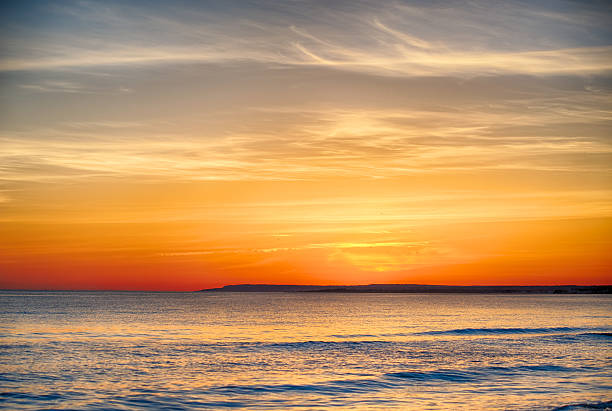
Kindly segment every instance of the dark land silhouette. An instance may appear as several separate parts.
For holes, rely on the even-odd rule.
[[[591,285],[587,286],[577,285],[535,286],[462,286],[440,285],[400,284],[381,284],[334,286],[308,285],[282,285],[260,284],[240,284],[236,285],[227,285],[223,287],[199,290],[203,292],[305,292],[328,293],[471,293],[484,294],[491,293],[536,294],[612,294],[612,285]]]

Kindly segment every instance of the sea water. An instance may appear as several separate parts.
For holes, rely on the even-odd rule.
[[[235,408],[284,409],[295,407],[306,409],[341,407],[348,409],[587,409],[612,407],[612,297],[603,295],[364,294],[306,293],[219,293],[73,292],[29,292],[0,291],[0,407],[11,409],[221,409]]]

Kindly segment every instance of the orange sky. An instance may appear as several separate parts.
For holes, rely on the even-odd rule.
[[[0,288],[191,290],[237,283],[328,284],[402,283],[451,284],[610,284],[612,280],[612,86],[612,42],[609,7],[579,3],[534,3],[530,10],[515,3],[476,3],[452,7],[400,2],[245,4],[240,2],[188,3],[174,9],[165,4],[68,3],[32,3],[7,7],[2,14],[0,81]]]

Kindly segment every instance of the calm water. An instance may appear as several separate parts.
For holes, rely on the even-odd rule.
[[[612,298],[608,296],[551,296],[370,294],[200,293],[56,292],[0,292],[0,407],[15,409],[129,409],[152,408],[181,409],[257,408],[266,409],[345,407],[351,409],[555,409],[584,409],[588,406],[612,407],[612,370]]]

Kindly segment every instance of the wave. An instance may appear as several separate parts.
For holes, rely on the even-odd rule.
[[[361,340],[339,341],[322,341],[315,340],[311,341],[284,342],[262,343],[258,342],[238,344],[247,348],[264,349],[295,350],[322,349],[345,348],[368,346],[372,346],[395,345],[396,343],[392,341],[382,340]]]
[[[546,334],[569,333],[577,334],[578,333],[586,333],[594,331],[608,331],[600,328],[586,328],[564,327],[550,327],[546,328],[467,328],[437,331],[429,331],[417,333],[415,335],[501,335],[524,334]]]
[[[226,350],[234,352],[249,352],[272,351],[282,353],[308,351],[334,351],[359,350],[408,347],[420,346],[421,342],[417,339],[403,340],[381,339],[382,335],[371,335],[372,339],[350,339],[368,337],[368,335],[341,335],[348,340],[319,340],[270,342],[262,341],[230,341],[219,343],[198,343],[183,346],[182,350],[188,352],[213,353]],[[555,329],[520,329],[523,331],[515,331],[516,329],[481,329],[475,331],[469,330],[432,331],[425,333],[419,333],[418,335],[458,336],[465,335],[485,335],[523,334],[527,336],[531,334],[542,336],[548,334],[560,342],[573,342],[577,339],[592,339],[599,340],[603,343],[608,342],[612,334],[608,332],[596,332],[592,330],[580,333],[578,328],[557,328]],[[400,333],[396,334],[384,334],[390,336],[414,336],[418,334],[412,333]]]
[[[587,332],[589,333],[578,334],[580,335],[587,336],[606,337],[612,337],[612,333],[610,332]]]
[[[450,385],[456,385],[462,389],[471,384],[497,384],[493,381],[500,381],[507,387],[508,380],[517,377],[524,381],[524,377],[535,377],[549,376],[565,378],[581,373],[598,372],[591,367],[568,367],[551,364],[532,365],[472,367],[461,369],[401,370],[379,374],[354,374],[346,378],[294,384],[281,383],[239,384],[209,386],[186,391],[181,389],[163,389],[138,387],[123,395],[102,400],[88,397],[88,393],[84,391],[70,391],[38,393],[20,393],[0,392],[0,404],[28,404],[55,403],[59,401],[78,400],[83,404],[88,401],[86,408],[102,409],[111,408],[189,409],[200,408],[241,408],[253,406],[253,401],[257,401],[259,408],[288,408],[292,405],[295,397],[306,398],[317,398],[318,403],[333,398],[353,398],[361,394],[367,396],[389,390],[401,390],[410,387],[428,386],[432,390],[442,393],[451,390]],[[555,409],[559,411],[569,411],[585,409],[604,409],[609,407],[612,403],[567,404]]]
[[[593,371],[587,367],[583,368],[572,368],[549,364],[547,365],[527,365],[508,367],[493,367],[471,368],[459,370],[455,369],[441,369],[425,371],[403,371],[387,373],[371,378],[362,378],[326,381],[307,384],[269,384],[247,385],[231,385],[212,387],[207,392],[224,395],[255,395],[269,393],[311,393],[321,395],[353,394],[366,393],[388,389],[400,389],[410,385],[438,384],[455,383],[472,383],[480,381],[490,381],[497,378],[530,374],[564,373],[568,374],[589,371]]]
[[[574,404],[570,404],[554,408],[553,411],[557,411],[592,410],[607,410],[612,409],[612,401],[607,401],[605,402],[581,403]]]
[[[378,335],[368,334],[332,334],[331,337],[338,338],[376,338],[377,336]]]
[[[54,392],[39,394],[20,392],[14,393],[0,392],[0,404],[10,401],[14,404],[18,404],[17,408],[30,408],[29,405],[37,406],[41,404],[59,403],[73,399],[78,399],[81,405],[78,409],[98,409],[102,410],[127,407],[131,409],[159,409],[188,410],[196,408],[214,409],[227,408],[243,408],[248,405],[243,402],[227,400],[212,401],[203,401],[199,398],[186,398],[185,393],[177,391],[158,391],[142,390],[137,394],[123,395],[117,398],[100,400],[87,398],[87,392]]]
[[[367,393],[387,388],[393,388],[393,384],[377,379],[355,379],[351,380],[339,380],[308,384],[271,384],[249,385],[230,385],[217,387],[207,390],[211,393],[226,395],[254,395],[268,393],[310,393],[322,395],[334,396],[340,394],[350,394]]]
[[[571,368],[549,364],[547,365],[525,365],[509,367],[498,367],[494,366],[490,367],[474,368],[457,370],[445,369],[421,372],[422,371],[408,372],[398,372],[384,374],[388,378],[396,378],[418,382],[436,381],[459,382],[471,382],[503,376],[520,375],[527,373],[552,373],[557,372],[570,373],[583,371],[588,369]]]

